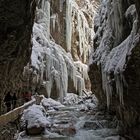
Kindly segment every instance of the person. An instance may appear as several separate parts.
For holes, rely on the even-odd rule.
[[[26,92],[24,95],[25,102],[27,102],[31,100],[31,96],[32,96],[30,92]]]
[[[10,93],[11,92],[8,92],[4,99],[5,104],[7,108],[7,112],[9,112],[11,109],[11,105],[12,97]]]
[[[13,110],[16,106],[17,100],[16,93],[14,93],[12,97],[12,104]]]

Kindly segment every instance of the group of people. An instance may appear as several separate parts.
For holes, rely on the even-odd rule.
[[[10,94],[10,92],[8,92],[5,97],[4,100],[5,104],[7,108],[7,112],[11,111],[10,110],[15,108],[16,106],[17,100],[16,93],[13,93],[13,95]]]
[[[8,112],[12,109],[16,108],[17,104],[17,98],[16,93],[10,94],[12,93],[8,92],[5,97],[4,100],[4,102],[7,108],[7,112]],[[23,103],[26,102],[30,101],[31,100],[31,96],[32,96],[31,92],[25,92],[23,93],[21,98]]]

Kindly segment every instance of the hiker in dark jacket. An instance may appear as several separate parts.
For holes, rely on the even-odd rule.
[[[10,94],[10,92],[8,92],[4,99],[5,104],[7,108],[7,112],[9,112],[11,109],[12,97]]]
[[[12,108],[14,109],[16,106],[17,100],[16,93],[14,93],[12,97]]]
[[[32,96],[31,92],[25,92],[24,94],[24,98],[25,102],[27,102],[31,100],[31,96]]]

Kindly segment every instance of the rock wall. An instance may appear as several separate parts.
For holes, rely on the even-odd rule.
[[[50,33],[55,42],[61,46],[67,51],[66,40],[66,34],[65,36],[66,32],[66,1],[64,0],[51,0],[50,3],[51,8],[50,13],[51,17],[50,18]]]
[[[64,48],[66,52],[70,52],[71,53],[74,60],[75,61],[80,61],[84,63],[87,63],[89,56],[90,51],[93,40],[94,33],[93,28],[94,24],[94,20],[93,20],[98,8],[99,2],[98,0],[86,0],[82,1],[76,0],[62,0],[54,1],[56,0],[51,0],[50,3],[50,8],[51,6],[50,13],[50,30],[51,38],[53,38],[56,43],[60,45]]]
[[[8,0],[1,0],[0,3],[0,100],[4,99],[3,98],[3,94],[7,91],[9,90],[11,91],[18,88],[16,87],[19,86],[19,82],[21,81],[21,77],[23,70],[24,66],[26,65],[30,58],[32,43],[31,45],[31,40],[32,28],[34,20],[35,2],[34,0],[27,0],[29,1],[21,0],[12,0],[14,1]]]
[[[65,28],[67,23],[65,21],[65,26],[63,27],[59,21],[61,21],[62,17],[61,15],[66,14],[66,11],[67,10],[63,11],[63,9],[65,4],[63,3],[60,8],[60,1],[45,1],[41,0],[43,1],[39,1],[37,8],[36,16],[36,20],[34,24],[33,31],[33,48],[31,58],[31,62],[24,70],[25,80],[27,85],[33,93],[38,92],[39,94],[43,94],[47,97],[58,99],[58,98],[62,101],[67,92],[78,92],[78,94],[82,94],[82,90],[85,89],[84,78],[83,80],[82,74],[77,71],[70,53],[66,52],[67,49],[63,46],[65,44],[60,42],[66,42],[66,32],[64,35],[63,31]],[[71,81],[72,85],[70,86],[68,82],[69,81]],[[60,32],[56,31],[59,29],[58,26],[60,26],[60,31]],[[56,44],[55,41],[60,44],[61,45]],[[53,18],[59,18],[57,19],[51,19]],[[54,17],[54,13],[56,17]]]
[[[99,100],[99,105],[102,107],[107,107],[111,110],[114,111],[119,119],[122,120],[124,131],[132,135],[136,139],[140,139],[140,135],[139,135],[138,131],[140,131],[140,101],[139,103],[140,97],[140,65],[139,67],[140,59],[140,12],[139,8],[140,4],[139,0],[134,1],[132,0],[105,0],[107,1],[102,0],[99,12],[95,19],[95,24],[94,28],[96,33],[94,39],[94,47],[93,51],[91,55],[89,69],[89,75],[91,80],[92,88],[92,92],[96,95]]]
[[[63,98],[66,94],[68,92],[76,93],[80,95],[82,94],[82,90],[85,90],[85,87],[90,90],[90,83],[89,78],[87,72],[87,61],[89,54],[91,46],[93,31],[92,32],[93,26],[93,18],[96,12],[98,4],[93,7],[92,2],[97,2],[93,1],[85,0],[82,3],[78,1],[74,0],[53,0],[49,1],[44,0],[40,0],[37,4],[36,16],[33,31],[33,48],[31,58],[31,63],[25,68],[24,75],[25,83],[28,87],[33,93],[37,91],[39,94],[43,94],[48,97],[57,98]],[[77,37],[74,35],[77,34]]]
[[[97,0],[86,0],[82,1],[76,0],[72,2],[72,34],[71,36],[72,40],[71,44],[72,43],[71,51],[74,61],[80,61],[86,64],[87,64],[88,61],[91,48],[91,47],[93,43],[94,29],[93,31],[94,23],[94,18],[96,14],[98,6],[99,6],[99,1]]]

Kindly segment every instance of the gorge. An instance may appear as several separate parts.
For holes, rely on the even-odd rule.
[[[17,93],[18,98],[21,98],[21,92],[30,92],[34,95],[38,94],[43,95],[49,99],[51,98],[63,103],[68,100],[67,95],[73,95],[74,101],[71,106],[75,107],[75,102],[85,105],[91,109],[85,113],[89,118],[88,113],[94,112],[93,118],[98,111],[104,114],[99,117],[103,117],[106,120],[103,116],[112,116],[115,120],[119,122],[120,132],[116,134],[124,137],[122,138],[118,137],[118,139],[140,140],[140,101],[139,103],[140,95],[140,38],[140,4],[139,0],[55,0],[12,0],[1,0],[0,5],[0,105],[1,103],[0,112],[2,114],[4,98],[8,91]],[[89,105],[91,103],[96,101],[94,94],[98,100],[95,108]],[[78,99],[83,95],[88,97],[81,98],[83,100]],[[78,117],[83,114],[78,112]],[[74,111],[69,113],[72,114],[76,112]],[[92,98],[91,100],[86,98]],[[116,137],[111,139],[117,139]],[[110,124],[110,119],[108,124]]]

